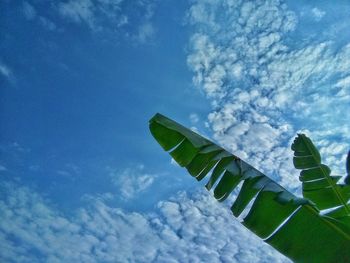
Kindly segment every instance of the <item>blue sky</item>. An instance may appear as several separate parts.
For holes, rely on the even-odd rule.
[[[0,190],[0,260],[8,262],[290,262],[246,230],[230,214],[224,205],[218,204],[189,176],[175,165],[154,141],[148,130],[148,120],[155,112],[160,112],[211,138],[269,175],[293,192],[299,193],[297,172],[293,170],[289,147],[296,133],[305,132],[315,141],[326,161],[336,174],[345,174],[345,157],[350,145],[350,117],[347,113],[350,105],[350,5],[345,1],[303,1],[297,4],[293,1],[188,1],[150,0],[130,1],[120,0],[16,1],[5,0],[0,3]]]

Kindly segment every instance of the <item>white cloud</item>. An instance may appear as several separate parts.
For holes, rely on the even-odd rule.
[[[36,10],[32,5],[27,2],[23,2],[23,10],[24,16],[25,16],[27,20],[33,20],[36,16]]]
[[[312,9],[311,12],[312,16],[314,17],[315,21],[320,21],[326,13],[325,11],[319,9],[319,8],[316,7]]]
[[[175,166],[180,167],[178,163],[172,158],[171,157],[170,163]]]
[[[194,113],[191,113],[189,117],[192,124],[194,124],[198,123],[199,119],[199,118],[198,114]]]
[[[77,23],[84,22],[90,27],[94,29],[96,29],[95,23],[94,7],[95,7],[92,1],[90,0],[80,0],[78,1],[73,1],[63,2],[59,4],[59,10],[60,14],[68,18]]]
[[[29,21],[36,20],[46,29],[50,31],[53,31],[57,29],[57,27],[55,23],[47,17],[39,15],[37,10],[34,5],[27,2],[23,2],[23,13],[25,18]]]
[[[121,197],[125,200],[129,200],[134,198],[138,195],[144,192],[152,185],[154,180],[158,175],[149,174],[144,172],[144,165],[138,165],[133,168],[128,168],[122,171],[114,170],[110,170],[110,177],[112,181],[118,188],[120,192]]]
[[[11,69],[6,65],[2,62],[0,60],[0,72],[2,75],[8,79],[11,79],[13,74]]]
[[[332,41],[304,42],[298,39],[296,45],[291,45],[290,33],[298,29],[297,17],[283,1],[195,1],[189,11],[189,20],[195,30],[190,41],[191,51],[188,56],[188,64],[194,73],[193,83],[206,93],[212,104],[213,110],[207,118],[217,141],[242,158],[291,189],[300,185],[297,179],[297,173],[292,166],[292,154],[289,148],[293,138],[299,130],[307,129],[313,131],[312,138],[316,143],[321,142],[324,132],[331,132],[322,139],[328,141],[320,149],[325,156],[324,160],[337,171],[344,170],[343,164],[337,160],[342,160],[346,152],[340,153],[339,147],[324,149],[333,143],[335,138],[340,145],[345,145],[342,149],[349,148],[350,135],[348,126],[350,115],[344,115],[350,104],[350,98],[348,81],[350,64],[350,43],[338,48]]]
[[[130,38],[140,43],[148,43],[153,38],[156,31],[151,21],[154,14],[154,0],[138,1],[131,2],[122,0],[71,0],[57,4],[58,11],[61,16],[77,24],[86,24],[92,31],[99,32],[108,32],[112,33],[123,32],[125,36]]]
[[[154,26],[149,22],[148,22],[139,26],[139,31],[137,37],[138,41],[141,43],[145,43],[149,41],[154,37],[155,31]]]
[[[345,88],[349,89],[350,85],[350,75],[349,75],[347,76],[346,76],[338,81],[336,85],[338,87],[344,88],[345,90]]]
[[[57,29],[57,28],[56,24],[49,19],[45,17],[41,16],[40,15],[39,20],[41,25],[45,28],[50,31],[53,31]]]
[[[47,202],[28,188],[15,186],[11,184],[5,185],[6,195],[0,202],[2,212],[0,226],[2,235],[0,237],[2,246],[6,246],[7,250],[1,249],[0,254],[0,259],[6,263],[16,259],[16,262],[125,262],[135,259],[148,263],[155,255],[151,254],[157,251],[151,247],[160,239],[151,231],[148,220],[138,213],[125,213],[119,209],[109,207],[97,200],[88,208],[79,210],[73,218],[66,217],[56,210],[49,206]],[[137,241],[144,241],[142,246],[134,246]]]
[[[250,233],[236,220],[232,216],[230,210],[218,203],[207,192],[198,192],[190,196],[184,193],[179,193],[169,200],[158,203],[157,210],[151,213],[126,212],[120,209],[108,206],[98,198],[89,200],[90,205],[73,212],[71,216],[66,216],[59,211],[48,201],[44,199],[31,189],[12,183],[2,182],[0,194],[4,195],[0,200],[1,217],[0,224],[0,240],[2,248],[0,252],[0,260],[6,262],[75,262],[208,262],[212,263],[219,262],[291,262]]]

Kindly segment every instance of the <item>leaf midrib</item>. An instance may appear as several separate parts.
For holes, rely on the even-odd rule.
[[[345,232],[334,224],[330,222],[327,220],[323,220],[324,223],[327,224],[336,231],[345,237],[346,239],[350,240],[350,235]],[[314,213],[320,216],[320,214],[319,213],[315,211],[316,210],[308,205],[303,206],[310,211],[312,213]]]

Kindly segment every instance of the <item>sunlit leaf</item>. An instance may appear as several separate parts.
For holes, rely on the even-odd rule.
[[[317,149],[307,137],[303,138],[304,142],[296,141],[292,147],[295,152],[295,164],[298,168],[303,169],[300,179],[303,183],[304,190],[313,202],[307,199],[297,197],[241,159],[205,138],[164,116],[157,113],[150,121],[150,129],[153,136],[166,151],[170,151],[171,156],[193,176],[198,180],[208,177],[206,187],[209,191],[213,188],[214,196],[218,201],[223,201],[239,186],[240,190],[231,207],[234,216],[240,216],[245,209],[248,213],[243,219],[242,224],[279,251],[296,262],[315,262],[319,263],[338,262],[350,262],[350,230],[345,209],[336,210],[327,216],[321,215],[315,204],[321,207],[332,207],[340,201],[329,193],[333,188],[347,200],[350,198],[348,186],[337,185],[338,177],[331,177],[329,168],[321,163],[321,158]],[[317,191],[322,191],[322,195],[317,195]],[[323,178],[319,177],[322,172]],[[333,218],[335,214],[337,219]]]

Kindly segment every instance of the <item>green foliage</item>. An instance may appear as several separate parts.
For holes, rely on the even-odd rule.
[[[297,197],[241,159],[205,138],[162,115],[156,114],[150,121],[150,129],[152,134],[164,150],[168,151],[179,165],[186,168],[190,175],[199,181],[210,175],[206,185],[207,190],[213,189],[214,197],[220,202],[224,201],[239,184],[243,182],[238,195],[231,207],[233,215],[237,217],[246,209],[248,213],[244,218],[242,224],[279,251],[296,262],[350,262],[350,236],[349,207],[347,203],[350,197],[349,185],[337,184],[339,177],[330,175],[330,169],[321,163],[320,154],[309,138],[304,135],[299,135],[294,142],[292,148],[295,154],[294,161],[296,168],[302,169],[300,180],[302,181],[304,198]],[[340,207],[325,215],[321,214],[320,210],[337,206]],[[349,156],[347,163],[349,175]],[[247,206],[252,201],[252,207]]]
[[[350,152],[349,150],[347,157],[346,163],[347,177],[345,179],[345,183],[349,185],[350,183]]]
[[[299,134],[292,144],[292,149],[294,152],[293,162],[295,167],[302,170],[299,178],[302,183],[302,190],[304,198],[311,200],[319,210],[334,208],[337,208],[325,214],[326,215],[342,222],[350,228],[350,207],[348,203],[350,196],[350,185],[344,184],[336,184],[343,176],[331,176],[331,171],[329,167],[321,163],[321,158],[318,151],[310,139],[303,134]]]

